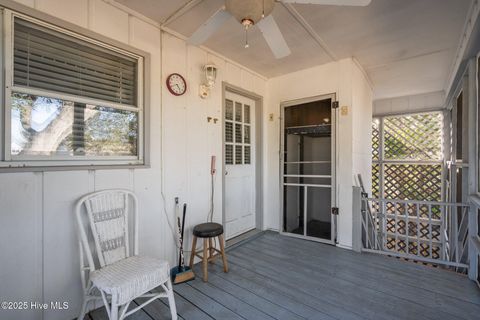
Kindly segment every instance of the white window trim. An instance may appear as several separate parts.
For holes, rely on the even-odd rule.
[[[3,46],[4,58],[2,62],[5,69],[5,77],[2,84],[3,89],[1,94],[4,95],[4,112],[0,120],[4,128],[0,135],[2,146],[2,158],[0,162],[0,168],[71,167],[90,166],[145,166],[145,120],[144,97],[144,79],[145,69],[144,57],[97,40],[20,13],[5,9],[3,9],[3,20],[4,37]],[[14,20],[17,17],[75,38],[135,59],[137,63],[137,106],[119,104],[112,102],[65,94],[51,91],[18,86],[13,85],[13,58]],[[82,103],[113,108],[121,110],[133,111],[138,114],[138,129],[137,146],[138,156],[18,156],[11,158],[11,92],[17,92]]]

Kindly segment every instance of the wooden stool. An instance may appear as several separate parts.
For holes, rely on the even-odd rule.
[[[216,223],[204,223],[198,225],[194,227],[193,231],[194,239],[193,237],[192,249],[190,259],[190,268],[193,268],[193,264],[195,256],[199,257],[202,261],[203,271],[203,281],[206,282],[208,281],[208,262],[213,263],[216,257],[220,255],[222,256],[224,272],[228,272],[228,266],[225,253],[223,233],[223,225]],[[197,238],[203,238],[203,254],[202,256],[196,253]],[[220,250],[216,249],[213,244],[215,237],[217,237],[220,245]]]

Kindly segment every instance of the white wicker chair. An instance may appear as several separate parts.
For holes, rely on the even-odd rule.
[[[79,232],[79,237],[81,272],[81,277],[84,295],[81,311],[78,319],[83,320],[86,312],[86,308],[89,301],[102,299],[110,320],[121,320],[158,298],[167,297],[169,303],[172,319],[177,319],[176,309],[170,275],[168,262],[138,255],[138,208],[136,195],[129,191],[116,189],[96,192],[82,197],[76,205],[76,215]],[[147,301],[127,312],[130,303],[137,298],[149,298]],[[129,224],[133,222],[133,253],[131,252]],[[89,242],[86,225],[90,225],[91,236],[94,240]],[[162,292],[149,293],[151,290],[158,287],[164,288]],[[92,251],[96,252],[98,260],[94,262]],[[133,209],[133,218],[129,215]],[[99,268],[95,267],[96,262]]]

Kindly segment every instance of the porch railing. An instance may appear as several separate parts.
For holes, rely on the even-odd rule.
[[[468,255],[468,233],[469,205],[464,203],[456,203],[387,199],[378,199],[368,198],[366,194],[361,195],[361,233],[362,251],[380,253],[435,264],[442,264],[456,269],[456,271],[463,272],[467,271]]]

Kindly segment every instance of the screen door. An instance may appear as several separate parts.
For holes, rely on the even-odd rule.
[[[282,231],[287,234],[333,244],[335,243],[336,224],[335,191],[335,133],[336,111],[334,103],[334,96],[326,96],[313,100],[288,103],[282,105],[282,123],[281,142],[282,162],[281,166],[283,195],[282,200]]]

